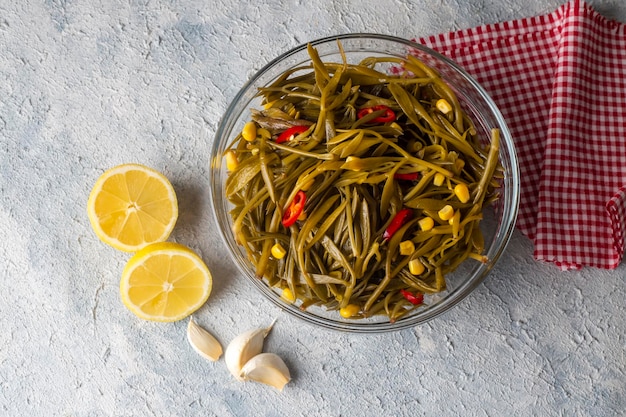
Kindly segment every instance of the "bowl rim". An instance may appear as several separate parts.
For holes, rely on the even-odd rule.
[[[356,32],[324,37],[303,43],[279,55],[267,63],[245,82],[230,102],[219,123],[211,144],[209,177],[210,185],[209,189],[211,208],[223,241],[229,251],[230,258],[245,277],[255,285],[266,298],[281,309],[308,323],[328,329],[358,333],[378,333],[391,332],[415,327],[442,315],[457,305],[485,280],[505,250],[513,234],[519,209],[520,189],[520,180],[519,165],[514,142],[503,115],[487,91],[463,68],[456,62],[435,50],[411,40],[389,35],[361,32]],[[223,191],[221,185],[216,183],[216,158],[221,158],[219,152],[220,138],[229,139],[235,122],[241,117],[241,112],[234,114],[238,104],[249,92],[255,82],[282,61],[306,49],[308,45],[315,46],[344,40],[369,39],[402,45],[429,55],[447,65],[475,90],[488,107],[500,130],[501,137],[507,148],[510,168],[504,174],[512,180],[511,188],[507,194],[509,209],[501,222],[504,227],[500,232],[500,242],[489,255],[490,262],[483,267],[478,267],[474,273],[446,296],[446,301],[438,304],[436,308],[428,309],[416,316],[410,316],[395,322],[360,322],[356,320],[339,321],[317,316],[301,310],[295,306],[280,299],[279,295],[262,280],[255,277],[239,262],[234,252],[236,248],[226,235],[225,229],[230,227],[220,216],[220,195]]]

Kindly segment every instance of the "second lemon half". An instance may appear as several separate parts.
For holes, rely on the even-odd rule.
[[[139,251],[130,258],[122,274],[120,285],[120,293],[124,305],[136,315],[146,320],[170,322],[182,319],[193,313],[207,301],[212,289],[212,276],[208,268],[201,258],[193,251],[185,246],[170,242],[162,242],[149,245]]]

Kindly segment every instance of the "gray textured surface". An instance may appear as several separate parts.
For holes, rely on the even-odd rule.
[[[380,32],[409,38],[554,11],[559,0],[402,1],[398,0],[332,1],[159,1],[48,1],[1,2],[0,8],[0,294],[0,416],[159,416],[164,415],[267,416],[290,415],[323,416],[461,415],[466,416],[618,416],[626,407],[625,264],[612,272],[592,269],[565,273],[533,260],[531,242],[517,233],[499,265],[470,298],[446,315],[418,328],[377,336],[350,335],[318,329],[286,316],[260,297],[227,260],[208,203],[207,166],[209,147],[219,119],[235,92],[253,72],[280,52],[320,36],[359,31]],[[157,324],[137,320],[122,306],[118,296],[118,277],[128,256],[98,242],[84,212],[90,186],[104,169],[123,162],[140,162],[161,170],[172,180],[180,199],[181,216],[172,238],[198,250],[214,273],[216,283],[210,301],[196,317],[225,344],[239,332],[280,318],[266,346],[284,357],[294,379],[281,394],[260,384],[235,382],[222,362],[208,363],[195,354],[185,340],[185,323]],[[590,1],[605,16],[626,21],[626,7],[621,0]]]

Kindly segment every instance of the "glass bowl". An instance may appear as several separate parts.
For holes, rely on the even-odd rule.
[[[393,322],[387,317],[375,315],[367,318],[344,318],[335,310],[329,310],[319,306],[302,309],[298,303],[292,303],[282,298],[280,290],[269,286],[267,280],[255,277],[255,270],[242,247],[238,245],[232,231],[231,204],[225,195],[225,185],[228,175],[224,154],[251,116],[251,108],[263,109],[257,89],[269,85],[287,70],[309,63],[310,57],[305,44],[284,53],[259,70],[241,89],[229,106],[218,127],[211,149],[210,191],[214,214],[225,243],[233,260],[240,270],[259,291],[261,295],[289,313],[309,323],[326,328],[353,332],[376,333],[398,330],[415,326],[432,319],[449,310],[469,295],[484,280],[502,254],[513,232],[517,215],[519,196],[519,170],[513,142],[505,121],[495,104],[482,87],[458,65],[449,59],[426,47],[404,39],[374,34],[347,34],[320,39],[309,43],[317,50],[322,61],[340,63],[342,58],[338,44],[339,40],[348,63],[358,63],[362,58],[374,56],[403,58],[410,54],[417,57],[428,66],[436,70],[457,95],[460,105],[473,122],[480,141],[489,141],[491,129],[500,129],[500,144],[499,157],[503,170],[499,200],[483,210],[483,219],[480,224],[484,238],[485,263],[468,259],[452,272],[446,275],[446,290],[425,296],[423,305]]]

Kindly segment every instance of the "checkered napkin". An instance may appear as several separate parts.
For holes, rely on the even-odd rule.
[[[501,110],[513,135],[520,163],[521,179],[521,201],[517,227],[535,243],[535,259],[552,262],[563,270],[588,266],[613,269],[621,262],[624,251],[624,235],[626,224],[626,25],[604,18],[583,1],[575,0],[562,6],[551,14],[483,26],[416,40],[450,57],[466,69],[487,90]]]

